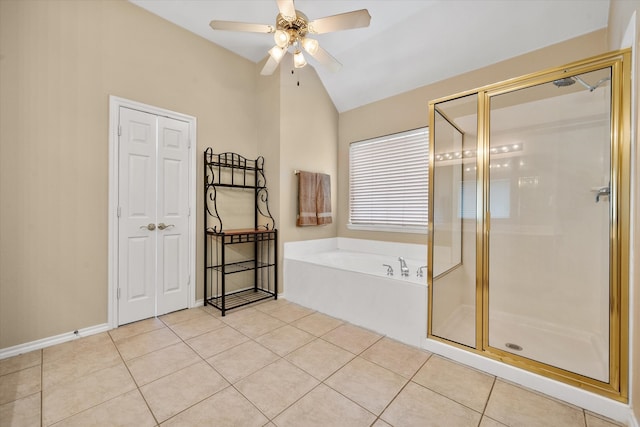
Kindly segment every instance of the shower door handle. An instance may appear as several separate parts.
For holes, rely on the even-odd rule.
[[[609,196],[610,194],[610,187],[608,186],[604,187],[603,187],[595,189],[593,190],[596,192],[596,196],[595,201],[597,204],[600,200],[600,197],[603,196]]]

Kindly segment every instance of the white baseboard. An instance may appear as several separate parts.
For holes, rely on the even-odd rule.
[[[73,331],[50,337],[45,338],[30,342],[2,349],[0,349],[0,360],[3,359],[43,348],[73,340],[107,331],[111,329],[107,323],[96,325],[81,329],[80,328],[77,332]]]
[[[631,413],[629,419],[629,427],[640,427],[640,423],[633,413]]]
[[[0,360],[29,352],[69,341],[107,331],[112,329],[108,323],[97,325],[77,330],[77,334],[73,331],[61,334],[14,346],[2,349],[0,349]],[[204,300],[200,299],[195,301],[193,308],[203,306]],[[277,298],[284,298],[284,294],[279,294]]]

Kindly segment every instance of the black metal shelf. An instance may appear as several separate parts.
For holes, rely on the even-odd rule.
[[[250,229],[230,230],[223,232],[218,232],[211,229],[207,229],[206,233],[211,236],[214,236],[223,240],[225,244],[251,243],[253,242],[269,240],[275,240],[276,236],[273,230],[261,229]]]
[[[212,297],[206,300],[207,304],[222,310],[221,309],[226,306],[228,310],[231,307],[236,308],[260,301],[277,297],[275,293],[259,289],[257,290],[251,289],[247,289],[227,294],[223,298],[222,296]]]
[[[261,186],[256,187],[255,185],[245,185],[231,184],[227,184],[221,183],[223,184],[216,184],[217,187],[226,188],[233,188],[248,189],[252,189],[256,188],[260,189],[264,189],[267,187]]]
[[[222,272],[225,274],[230,274],[253,270],[256,269],[271,267],[276,265],[273,263],[267,263],[259,261],[251,260],[244,261],[224,264],[209,266],[206,267],[218,271]]]
[[[277,247],[277,233],[274,220],[268,208],[268,194],[263,166],[265,158],[248,159],[235,153],[214,154],[211,148],[206,148],[204,155],[205,237],[204,250],[205,262],[204,275],[204,304],[213,306],[221,310],[223,317],[228,310],[270,298],[277,299],[278,266]],[[249,189],[254,191],[253,209],[254,213],[254,228],[224,230],[222,220],[217,207],[217,193],[221,189]],[[252,255],[247,253],[244,261],[227,262],[226,246],[246,243],[252,246],[238,248],[239,254],[244,250],[252,251]],[[233,283],[238,288],[238,283],[247,280],[253,283],[240,283],[241,289],[228,290],[227,276],[242,272],[253,272],[252,277],[239,276]]]

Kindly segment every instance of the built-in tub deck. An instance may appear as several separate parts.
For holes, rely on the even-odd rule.
[[[404,244],[341,238],[285,243],[284,272],[284,282],[285,296],[288,300],[363,327],[416,347],[422,347],[426,338],[427,300],[426,269],[422,269],[422,277],[417,271],[426,264],[426,245]],[[402,276],[398,257],[403,257],[409,269],[409,276]],[[387,275],[388,268],[382,264],[391,265],[393,276]]]

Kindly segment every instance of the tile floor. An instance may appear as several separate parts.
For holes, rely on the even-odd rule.
[[[0,361],[0,426],[206,426],[389,426],[560,426],[603,427],[617,425],[588,412],[514,385],[500,379],[283,300],[277,300],[229,312],[224,318],[211,307],[185,310],[127,325],[110,331]]]

